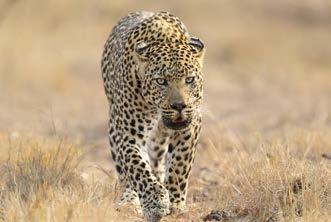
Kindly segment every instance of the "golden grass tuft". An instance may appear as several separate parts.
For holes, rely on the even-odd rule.
[[[235,177],[231,176],[227,178],[232,187],[230,195],[221,190],[219,192],[220,199],[226,195],[226,200],[220,201],[216,201],[221,205],[229,212],[229,217],[251,219],[249,220],[266,221],[273,219],[275,220],[291,221],[299,218],[304,219],[313,216],[317,218],[327,218],[327,187],[328,173],[325,164],[321,163],[310,163],[305,160],[299,160],[290,154],[286,148],[275,145],[271,145],[275,151],[271,153],[262,153],[258,159],[254,156],[243,159],[239,158],[240,169]]]
[[[265,140],[259,139],[253,141],[242,139],[244,143],[234,144],[229,135],[222,138],[223,143],[216,148],[209,144],[203,144],[205,148],[213,150],[215,154],[207,156],[210,166],[215,160],[216,164],[210,173],[216,185],[214,198],[206,204],[210,210],[215,211],[206,217],[217,217],[232,221],[311,221],[327,221],[330,213],[330,204],[328,198],[330,194],[330,161],[321,155],[330,149],[330,131],[319,132],[315,131],[291,129],[286,135],[286,139],[282,138]],[[209,192],[206,196],[213,196]]]
[[[116,210],[113,204],[115,193],[115,186],[111,183],[106,184],[96,183],[85,183],[81,177],[78,167],[82,156],[80,149],[77,145],[73,145],[63,140],[55,140],[50,139],[46,140],[24,137],[20,137],[13,138],[6,134],[1,134],[0,138],[2,149],[7,150],[7,158],[0,161],[0,220],[7,221],[89,221],[93,220],[102,221],[116,221],[121,218],[124,220],[131,217],[124,215],[120,215],[120,211]]]

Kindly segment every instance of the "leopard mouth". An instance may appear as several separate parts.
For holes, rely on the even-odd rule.
[[[188,127],[191,122],[191,119],[189,118],[185,119],[180,115],[173,119],[165,118],[162,119],[164,125],[170,129],[175,130],[180,130],[185,128]]]

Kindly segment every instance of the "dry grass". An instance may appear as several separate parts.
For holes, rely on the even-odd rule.
[[[87,0],[75,1],[60,0],[51,2],[36,0],[32,2],[16,0],[9,4],[4,1],[0,2],[0,122],[0,220],[9,221],[144,221],[130,207],[118,209],[114,203],[119,193],[110,162],[106,133],[107,111],[107,102],[103,92],[99,67],[102,48],[109,31],[119,18],[133,10],[170,11],[177,15],[185,22],[192,34],[200,37],[206,43],[204,124],[198,152],[190,181],[187,212],[167,217],[163,221],[203,221],[210,212],[215,211],[210,216],[225,221],[328,221],[330,217],[331,111],[330,97],[331,93],[331,46],[329,42],[331,31],[331,6],[328,0],[293,0],[289,1],[237,0],[207,1],[202,5],[200,1],[113,1],[103,0],[92,2]]]
[[[228,217],[244,217],[248,220],[267,221],[268,217],[284,221],[295,220],[298,215],[304,221],[311,221],[307,218],[327,218],[327,199],[328,173],[326,163],[321,160],[308,160],[298,156],[302,149],[297,154],[293,153],[293,148],[290,144],[294,141],[287,142],[269,142],[261,144],[256,144],[252,149],[257,149],[256,151],[248,152],[244,149],[236,149],[230,166],[227,166],[228,171],[217,170],[226,180],[218,192],[218,208],[230,212]],[[314,145],[310,143],[308,146]],[[222,169],[221,165],[218,169]]]
[[[225,152],[214,147],[211,141],[204,141],[210,144],[200,144],[209,152],[214,152],[214,155],[205,154],[198,158],[208,158],[209,168],[198,166],[191,181],[188,210],[182,214],[168,217],[164,221],[202,221],[211,210],[219,210],[213,215],[222,213],[221,218],[228,221],[293,221],[299,218],[302,221],[327,221],[330,215],[328,202],[330,173],[330,166],[328,161],[315,156],[311,149],[323,151],[326,146],[330,146],[330,132],[321,133],[303,132],[297,138],[293,135],[289,141],[272,140],[267,142],[255,141],[248,144],[237,144],[230,142],[226,146],[231,144],[232,150]],[[105,174],[102,175],[107,179],[102,182],[98,180],[86,181],[82,175],[86,168],[78,167],[82,159],[81,148],[62,140],[38,139],[27,137],[14,137],[4,133],[1,136],[1,147],[8,155],[2,157],[0,172],[1,180],[1,203],[1,218],[5,221],[84,221],[88,220],[107,221],[123,221],[142,220],[131,208],[118,209],[114,203],[118,194],[117,183]],[[232,140],[228,135],[225,139]],[[302,141],[306,141],[303,146]]]
[[[98,182],[85,183],[78,168],[82,156],[81,151],[77,145],[72,145],[64,141],[45,140],[26,137],[13,138],[6,134],[1,134],[2,148],[8,151],[8,157],[1,162],[0,175],[1,179],[0,184],[0,219],[6,221],[89,221],[93,220],[102,221],[112,221],[125,220],[130,221],[130,215],[121,215],[120,211],[116,209],[113,203],[113,199],[116,195],[116,186],[112,183],[103,184]]]

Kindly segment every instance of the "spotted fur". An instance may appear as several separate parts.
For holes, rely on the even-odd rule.
[[[153,13],[149,12],[135,12],[121,19],[113,29],[105,45],[102,60],[102,75],[105,91],[109,104],[109,141],[113,160],[121,182],[125,188],[121,199],[141,206],[143,213],[148,221],[159,221],[165,214],[183,211],[185,206],[188,182],[192,164],[201,127],[201,116],[200,109],[202,97],[203,76],[201,71],[204,51],[204,45],[199,39],[191,37],[183,23],[176,17],[166,12]]]

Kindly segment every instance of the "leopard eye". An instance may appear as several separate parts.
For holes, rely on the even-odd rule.
[[[188,76],[185,80],[186,85],[187,84],[191,84],[195,81],[195,77],[193,76],[189,77]]]
[[[156,78],[155,80],[158,85],[165,86],[167,85],[167,80],[163,78]]]

